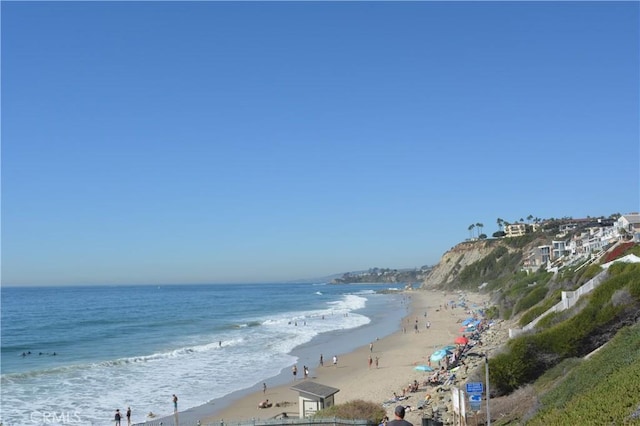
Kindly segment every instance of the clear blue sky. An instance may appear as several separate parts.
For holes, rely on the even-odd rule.
[[[496,219],[604,216],[640,210],[639,101],[639,2],[438,3],[434,2],[183,2],[2,2],[2,285],[256,282],[309,278],[373,267],[410,268],[436,264],[444,252],[469,237],[468,225],[483,222],[486,235],[497,231]]]

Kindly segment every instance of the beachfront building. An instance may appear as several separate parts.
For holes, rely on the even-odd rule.
[[[298,403],[299,411],[299,417],[304,418],[311,417],[318,411],[335,405],[334,396],[340,390],[338,389],[310,381],[305,381],[291,387],[291,389],[299,393]]]
[[[635,242],[640,242],[640,213],[629,213],[619,217],[616,223],[616,227],[628,235],[632,235]]]

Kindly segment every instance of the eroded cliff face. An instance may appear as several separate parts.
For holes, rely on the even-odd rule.
[[[478,241],[464,242],[457,245],[443,255],[440,261],[432,270],[423,282],[422,288],[430,288],[439,287],[451,283],[462,269],[467,266],[482,259],[492,252],[496,246],[489,241]]]

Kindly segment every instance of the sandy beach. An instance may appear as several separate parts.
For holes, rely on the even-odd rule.
[[[298,373],[295,382],[292,374],[290,383],[258,391],[241,398],[201,419],[202,424],[239,421],[253,419],[271,419],[286,412],[289,417],[298,417],[298,394],[289,388],[302,380],[310,380],[339,389],[334,402],[340,404],[352,400],[360,399],[381,404],[393,397],[394,392],[400,395],[409,384],[416,379],[420,384],[419,392],[407,393],[410,397],[400,403],[414,407],[430,393],[434,403],[427,407],[429,416],[434,406],[445,412],[450,392],[434,394],[435,388],[421,385],[430,374],[414,370],[415,365],[428,363],[429,356],[437,349],[445,345],[450,345],[460,333],[461,321],[470,315],[461,307],[445,309],[447,302],[464,298],[468,306],[484,306],[487,296],[474,293],[448,293],[420,290],[406,291],[404,306],[407,314],[397,332],[372,342],[372,348],[367,344],[349,353],[337,353],[338,361],[336,366],[332,365],[332,354],[324,354],[324,366],[310,365],[310,377],[304,379],[301,365],[297,365]],[[423,410],[407,412],[405,419],[415,424],[421,424]],[[258,404],[266,399],[273,403],[273,407],[262,409],[257,408]],[[396,404],[390,404],[385,407],[391,419]],[[457,385],[464,384],[465,374],[459,370]],[[369,357],[378,358],[378,368],[374,364],[369,368]],[[503,338],[496,335],[491,341],[500,342]],[[470,373],[480,360],[471,364]],[[490,330],[489,334],[496,334],[496,330]],[[496,328],[502,328],[499,323]],[[415,331],[416,320],[418,327]]]

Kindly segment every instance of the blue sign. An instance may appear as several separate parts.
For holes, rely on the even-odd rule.
[[[480,393],[480,395],[483,391],[483,386],[482,382],[472,382],[466,384],[466,389],[467,393],[471,394],[476,393]]]
[[[471,394],[470,396],[469,394],[469,399],[470,403],[475,403],[473,402],[481,403],[482,401],[482,395],[478,394]]]
[[[470,394],[469,397],[470,406],[472,411],[479,411],[481,410],[482,396],[481,394]]]

